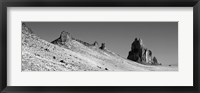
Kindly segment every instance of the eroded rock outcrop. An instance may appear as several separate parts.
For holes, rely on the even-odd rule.
[[[139,63],[150,65],[162,65],[160,64],[159,64],[156,58],[157,57],[153,57],[152,52],[153,51],[146,49],[148,48],[145,48],[141,39],[139,39],[135,38],[134,43],[133,41],[131,48],[131,52],[130,50],[127,58],[127,59],[138,62]]]
[[[58,45],[65,45],[69,44],[72,40],[74,40],[88,47],[91,47],[100,49],[104,50],[105,48],[105,43],[101,43],[103,44],[99,47],[99,45],[97,41],[96,41],[92,44],[88,43],[78,39],[72,37],[72,36],[69,32],[63,31],[62,31],[59,38],[51,42],[52,43]]]
[[[99,45],[97,41],[96,41],[91,45],[94,46],[95,48],[99,48]]]
[[[24,25],[23,24],[22,32],[21,37],[22,35],[21,43],[22,41],[21,56],[21,71],[170,71],[168,70],[178,71],[177,67],[172,66],[170,67],[166,67],[162,66],[158,67],[152,66],[145,66],[141,64],[135,63],[137,62],[130,63],[131,61],[124,58],[107,49],[105,50],[100,50],[98,46],[94,49],[90,47],[86,47],[81,44],[74,39],[69,33],[62,32],[56,39],[53,43],[59,43],[59,45],[54,44],[50,43],[47,41],[40,38],[34,34],[29,33],[30,29]],[[65,43],[67,45],[61,45],[61,43]],[[66,46],[73,46],[70,48],[64,46]],[[94,43],[94,45],[98,45],[97,43]],[[104,49],[106,48],[104,43]]]
[[[73,39],[72,38],[72,37],[69,32],[63,31],[62,31],[59,38],[51,42],[51,43],[56,44],[62,44],[63,45]]]
[[[98,47],[103,50],[105,49],[105,43],[102,43],[101,47]]]

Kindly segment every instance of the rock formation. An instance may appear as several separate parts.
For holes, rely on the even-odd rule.
[[[127,59],[138,62],[139,63],[150,65],[161,65],[159,64],[158,63],[158,62],[156,58],[157,57],[152,57],[153,55],[152,56],[152,51],[147,49],[146,47],[145,49],[142,41],[143,40],[135,38],[134,43],[133,41],[131,48],[131,52],[130,50],[127,58]]]
[[[102,43],[101,47],[98,47],[103,50],[105,49],[105,43]]]
[[[63,45],[71,40],[72,40],[72,36],[70,35],[71,34],[65,31],[62,31],[59,38],[51,42],[51,43],[55,44],[59,44]]]
[[[96,40],[93,44],[93,46],[98,47],[99,47],[98,42]]]
[[[99,45],[97,41],[96,41],[92,44],[88,43],[78,39],[72,37],[72,36],[69,32],[63,31],[62,31],[59,38],[51,42],[52,43],[58,45],[62,45],[60,46],[65,45],[69,48],[70,48],[69,43],[73,40],[74,40],[84,45],[84,46],[97,48],[100,49],[104,50],[105,48],[105,43],[102,43],[101,47],[99,47]]]
[[[106,50],[103,50],[99,49],[99,46],[95,48],[91,47],[85,47],[85,45],[81,43],[72,37],[69,33],[65,32],[61,32],[57,39],[52,42],[56,44],[49,43],[48,41],[42,39],[34,34],[29,33],[31,29],[25,26],[25,25],[26,24],[22,25],[21,52],[21,71],[168,71],[172,70],[174,71],[178,71],[178,68],[175,66],[168,67],[160,66],[157,67],[153,66],[145,66],[145,65],[130,61],[118,55],[113,52],[108,50],[103,43],[101,48]],[[95,43],[91,45],[98,45],[97,41]],[[142,55],[143,54],[147,52],[142,51]],[[65,47],[66,46],[71,46],[71,48]],[[62,45],[60,44],[64,43],[67,45]],[[157,58],[153,58],[154,61]]]
[[[161,63],[159,64],[158,63],[157,59],[154,55],[153,59],[153,63],[151,63],[155,65],[161,65]]]

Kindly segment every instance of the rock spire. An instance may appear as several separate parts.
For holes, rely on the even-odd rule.
[[[131,50],[129,52],[127,59],[138,62],[139,63],[151,65],[160,65],[157,60],[155,56],[154,58],[153,55],[152,51],[147,49],[146,47],[145,49],[142,41],[140,38],[138,40],[136,37],[131,46]]]

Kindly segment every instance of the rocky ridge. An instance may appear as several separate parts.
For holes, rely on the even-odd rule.
[[[149,66],[141,64],[138,63],[121,57],[113,52],[112,52],[105,47],[104,43],[100,47],[96,41],[92,44],[87,43],[77,39],[73,38],[71,34],[67,32],[63,31],[58,38],[51,42],[51,43],[39,38],[35,35],[31,29],[24,24],[22,24],[22,71],[162,71],[177,70],[177,67],[169,67],[153,66]]]

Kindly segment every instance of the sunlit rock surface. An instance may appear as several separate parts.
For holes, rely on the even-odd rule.
[[[51,42],[51,43],[37,37],[31,29],[24,24],[22,26],[22,58],[22,71],[177,71],[177,67],[152,66],[145,65],[123,58],[111,51],[104,47],[104,49],[100,49],[97,43],[93,44],[90,44],[74,38],[70,35],[70,33],[63,31],[59,36],[58,34],[58,38]]]

